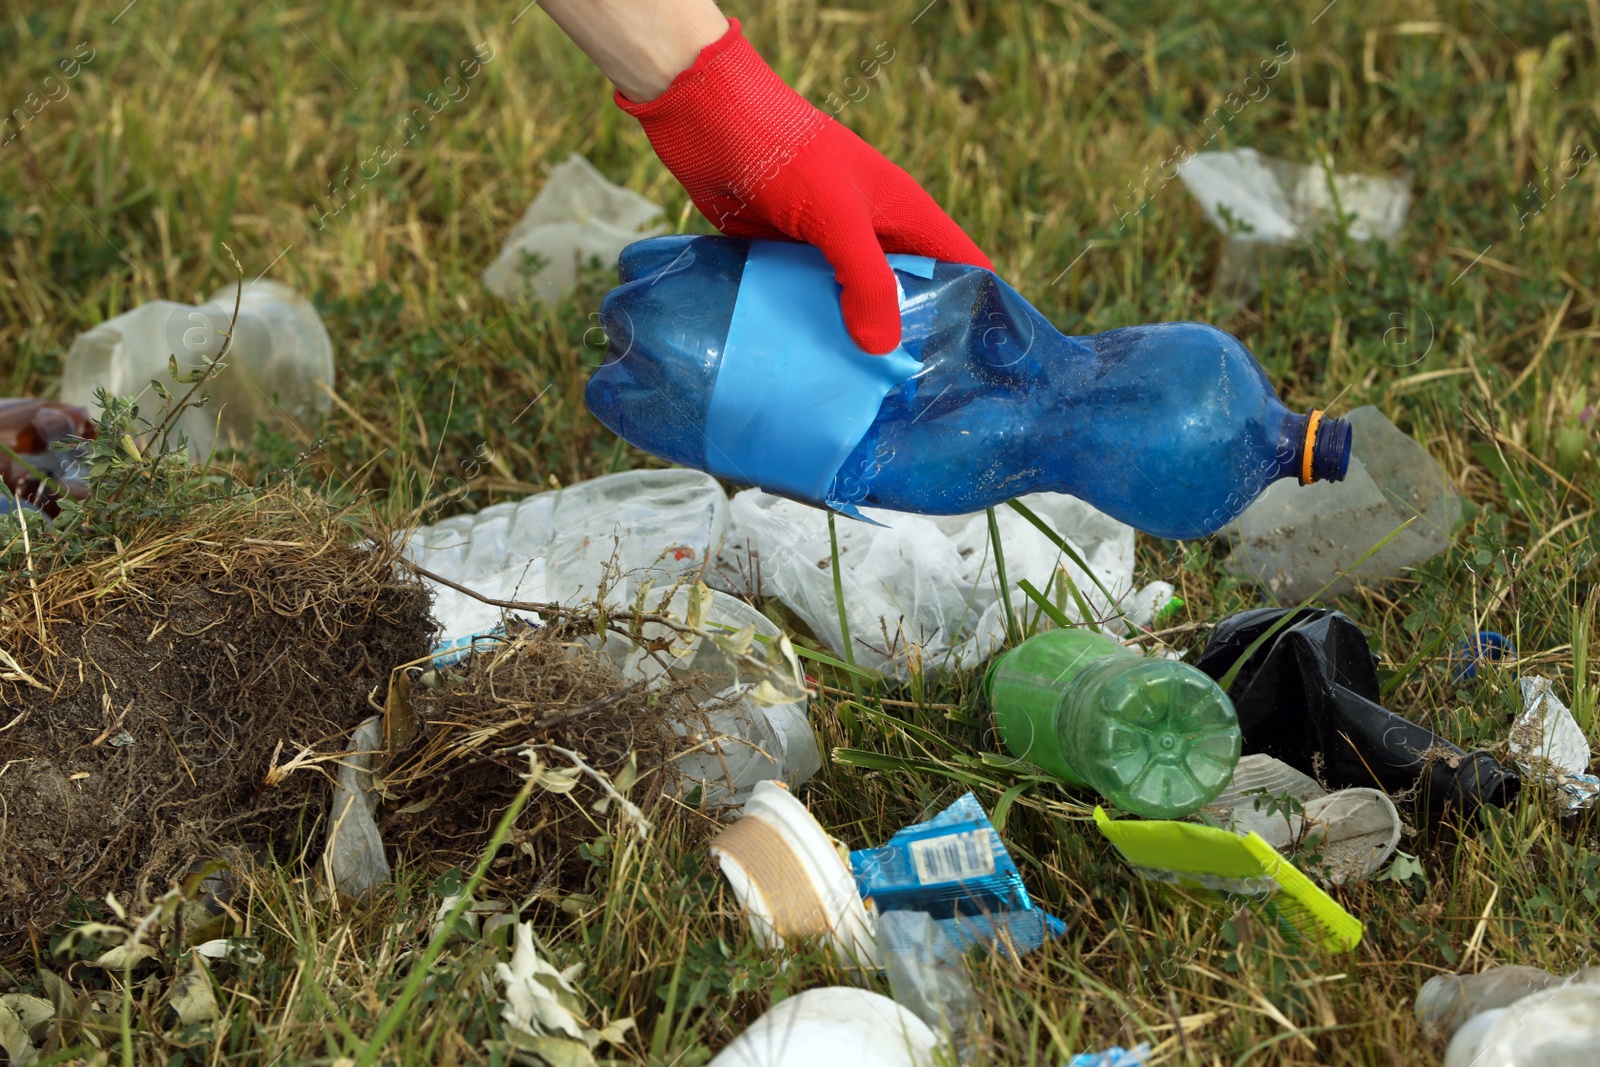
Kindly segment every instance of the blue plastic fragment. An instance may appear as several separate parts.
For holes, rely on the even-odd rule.
[[[1125,1049],[1120,1046],[1112,1046],[1102,1052],[1077,1054],[1065,1063],[1065,1067],[1144,1067],[1152,1050],[1148,1043],[1142,1043],[1131,1049]]]
[[[440,642],[433,647],[430,653],[434,667],[444,667],[454,665],[468,658],[480,645],[487,646],[505,642],[508,638],[507,626],[502,622],[486,630]],[[536,619],[513,614],[510,618],[513,624],[509,633],[513,634],[522,629],[539,628],[542,624]]]
[[[1034,906],[1015,863],[974,795],[969,792],[931,820],[901,829],[881,847],[851,852],[851,864],[860,894],[882,912],[905,910],[925,911],[963,952],[978,946],[1007,949],[1019,955],[1032,951],[1066,932],[1066,923]]]
[[[1452,658],[1455,665],[1452,675],[1452,682],[1456,685],[1476,679],[1478,663],[1497,663],[1503,661],[1513,661],[1517,658],[1514,644],[1502,634],[1492,631],[1480,631],[1474,637],[1463,639]]]

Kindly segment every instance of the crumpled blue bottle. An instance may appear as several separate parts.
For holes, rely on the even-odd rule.
[[[1316,411],[1296,415],[1282,404],[1255,358],[1232,336],[1207,325],[1183,322],[1129,327],[1086,337],[1065,337],[999,277],[984,269],[908,256],[889,256],[901,289],[902,345],[888,356],[868,356],[845,333],[832,269],[811,245],[701,236],[674,236],[643,240],[623,250],[618,285],[601,305],[608,352],[586,386],[587,405],[604,424],[633,444],[667,460],[853,516],[863,506],[934,515],[971,513],[1033,491],[1067,492],[1136,528],[1164,538],[1194,539],[1218,531],[1278,479],[1341,480],[1349,463],[1349,424]]]

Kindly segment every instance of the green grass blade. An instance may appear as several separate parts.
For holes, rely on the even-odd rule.
[[[989,533],[996,566],[1000,597],[1005,615],[1005,627],[1008,643],[1014,645],[1020,642],[1015,613],[1012,606],[1003,550],[995,511],[993,507],[986,509]]]
[[[1074,548],[1039,516],[1018,500],[1014,499],[1007,504],[1043,534],[1086,573],[1106,598],[1112,610],[1120,612],[1119,599],[1110,592],[1094,571]]]
[[[1070,619],[1053,604],[1027,579],[1023,579],[1019,584],[1019,588],[1038,606],[1040,610],[1060,628],[1072,628],[1074,624]]]
[[[843,581],[836,527],[836,514],[829,510],[827,517],[830,541],[832,575],[836,608],[843,646],[842,651],[846,662],[851,669],[855,667],[853,645],[843,593]],[[853,673],[849,676],[852,690],[858,701],[864,699],[860,681]]]

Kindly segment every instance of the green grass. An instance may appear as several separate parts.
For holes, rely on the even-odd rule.
[[[1552,676],[1594,738],[1595,435],[1577,413],[1600,394],[1600,186],[1590,165],[1563,186],[1578,151],[1600,152],[1600,5],[1506,0],[1267,5],[1209,2],[895,0],[835,9],[789,0],[731,12],[778,71],[815,103],[855,96],[839,117],[923,182],[1023,294],[1070,334],[1167,319],[1210,320],[1244,338],[1293,406],[1377,404],[1438,457],[1472,505],[1450,551],[1395,585],[1341,600],[1381,652],[1391,706],[1467,746],[1500,744],[1515,704],[1515,680],[1499,670],[1474,687],[1453,687],[1441,645],[1482,627],[1511,634],[1529,670]],[[441,515],[650,461],[604,432],[582,406],[603,274],[555,309],[508,308],[476,280],[553,163],[578,150],[691,230],[706,228],[601,79],[540,12],[512,3],[287,5],[184,0],[39,5],[0,3],[0,108],[55,96],[0,153],[0,387],[9,395],[48,395],[75,333],[148,299],[200,300],[234,276],[224,250],[315,297],[336,343],[340,403],[325,424],[264,435],[242,467],[278,467],[311,450],[300,475],[398,514]],[[1559,822],[1536,788],[1513,813],[1488,813],[1445,840],[1408,839],[1424,878],[1352,887],[1336,895],[1368,928],[1351,956],[1306,955],[1249,920],[1136,881],[1087,822],[1085,799],[985,761],[987,720],[966,675],[855,697],[841,674],[811,707],[830,761],[803,794],[824,824],[855,848],[975,788],[1002,826],[1037,900],[1073,923],[1066,939],[1022,961],[973,964],[985,1011],[984,1062],[1056,1064],[1073,1051],[1150,1039],[1166,1064],[1430,1063],[1442,1054],[1411,1021],[1410,997],[1428,975],[1510,961],[1567,970],[1596,960],[1600,851],[1592,821]],[[90,1018],[62,1035],[75,1056],[148,1065],[350,1063],[401,996],[438,904],[421,870],[403,870],[391,898],[363,907],[335,906],[288,865],[253,873],[240,918],[261,961],[213,968],[220,1021],[190,1030],[160,1027],[161,972],[136,973],[130,1035],[120,1035],[119,979],[44,958],[65,985],[24,965],[0,983],[79,996]],[[844,977],[814,949],[785,964],[759,951],[705,856],[701,817],[663,809],[650,841],[594,849],[591,893],[537,913],[549,954],[561,965],[582,960],[594,1017],[634,1016],[639,1024],[618,1062],[698,1065],[779,996]],[[1181,144],[1202,148],[1206,122],[1284,42],[1295,57],[1212,141],[1353,171],[1411,174],[1415,202],[1398,248],[1365,249],[1329,228],[1289,256],[1248,309],[1220,307],[1208,293],[1220,242],[1178,181],[1138,191]],[[401,1064],[502,1064],[496,995],[485,985],[504,944],[455,941],[376,1058]],[[1256,602],[1255,592],[1220,573],[1221,543],[1140,541],[1140,578],[1172,580],[1187,604],[1177,623],[1207,623]],[[483,41],[494,51],[479,75],[407,145],[394,127]],[[389,142],[396,154],[319,229],[329,186]],[[844,80],[884,42],[895,55],[866,86]],[[86,40],[94,55],[69,82],[43,81]]]

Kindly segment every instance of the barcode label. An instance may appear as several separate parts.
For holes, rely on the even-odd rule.
[[[996,869],[988,831],[976,830],[957,835],[913,841],[909,845],[919,882],[926,885],[966,880],[993,874]]]

